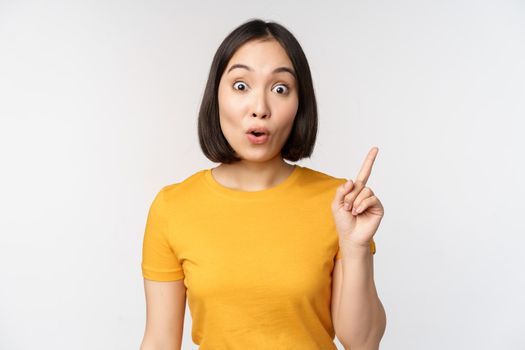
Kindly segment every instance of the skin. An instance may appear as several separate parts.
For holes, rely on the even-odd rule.
[[[336,227],[339,237],[339,248],[342,254],[342,259],[336,260],[333,273],[332,302],[332,318],[337,337],[346,349],[359,350],[377,350],[386,328],[386,313],[377,293],[374,281],[373,270],[373,256],[370,252],[369,243],[377,231],[384,213],[383,205],[371,189],[366,184],[371,174],[372,167],[378,152],[378,147],[373,147],[369,152],[355,181],[349,180],[337,188],[331,207]]]
[[[288,72],[272,72],[279,67],[286,67],[294,72],[293,65],[283,47],[274,39],[265,41],[259,40],[249,41],[240,47],[231,58],[220,80],[218,92],[219,115],[222,132],[229,143],[242,160],[231,164],[222,164],[212,169],[212,176],[220,183],[226,187],[243,191],[257,191],[273,187],[286,179],[294,169],[294,165],[285,162],[280,153],[291,131],[299,105],[296,78]],[[266,127],[270,134],[268,142],[259,145],[253,144],[248,140],[246,132],[253,125]],[[242,64],[250,67],[252,71],[242,68],[235,68],[229,71],[234,64]]]
[[[378,228],[384,213],[384,209],[381,202],[370,188],[366,186],[369,177],[371,173],[373,164],[379,150],[376,146],[370,149],[370,150],[355,181],[349,180],[337,189],[332,205],[332,211],[336,226],[341,242],[359,247],[369,247],[369,243],[375,234]]]

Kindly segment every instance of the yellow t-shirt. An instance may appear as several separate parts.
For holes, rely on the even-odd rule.
[[[144,278],[157,281],[174,281],[184,278],[188,304],[192,318],[192,340],[202,350],[244,350],[271,349],[324,350],[337,349],[333,341],[335,335],[330,312],[332,274],[336,256],[340,257],[337,233],[330,208],[337,187],[346,181],[296,164],[293,172],[284,181],[269,189],[249,192],[230,189],[218,183],[213,177],[210,169],[198,171],[181,182],[163,187],[152,202],[148,215],[143,243],[142,274]],[[371,240],[371,252],[375,254],[375,244]]]

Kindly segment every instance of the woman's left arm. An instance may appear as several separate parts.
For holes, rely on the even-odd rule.
[[[342,258],[337,260],[334,268],[333,279],[334,310],[332,311],[334,328],[337,337],[345,349],[358,350],[374,350],[379,349],[379,345],[386,328],[386,314],[375,287],[373,272],[373,257],[369,247],[351,246],[344,246],[341,242],[340,247]]]
[[[373,256],[370,251],[370,245],[384,214],[384,210],[381,202],[370,188],[366,185],[379,148],[373,147],[369,152],[355,181],[349,180],[337,188],[332,205],[332,211],[339,238],[339,248],[342,258],[336,260],[333,275],[332,306],[332,315],[334,327],[337,337],[346,349],[357,350],[377,350],[381,339],[386,329],[386,314],[382,304],[378,297],[374,281],[373,264]]]

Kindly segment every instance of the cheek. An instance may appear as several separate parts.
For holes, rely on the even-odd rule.
[[[242,135],[239,131],[242,128],[241,117],[242,114],[238,105],[230,98],[226,98],[222,102],[219,102],[219,118],[221,129],[224,135],[230,144],[234,144],[238,142]]]
[[[219,113],[219,117],[220,123],[224,133],[226,134],[227,130],[233,126],[236,114],[235,106],[232,102],[231,98],[228,97],[227,94],[219,93],[218,100]]]
[[[279,114],[281,117],[283,127],[288,131],[292,127],[298,108],[298,102],[296,98],[295,100],[289,101],[288,102],[281,105],[280,104]]]
[[[297,113],[298,109],[298,101],[295,101],[294,103],[290,105],[287,109],[287,115],[291,118],[289,119],[293,119]]]
[[[230,121],[238,120],[242,117],[244,109],[243,105],[243,101],[238,99],[236,96],[227,92],[219,92],[218,98],[219,112],[220,117],[226,120],[232,120]]]
[[[221,128],[225,136],[230,140],[234,139],[239,138],[239,132],[242,127],[241,121],[240,123],[239,113],[231,110],[231,109],[226,108],[219,112],[219,117]]]
[[[299,102],[297,92],[294,90],[290,96],[280,104],[280,108],[283,115],[290,116],[291,114],[292,118],[297,113]]]

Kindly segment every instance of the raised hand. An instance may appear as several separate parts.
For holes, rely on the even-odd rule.
[[[375,234],[379,226],[381,220],[384,214],[384,209],[381,202],[374,193],[366,184],[371,173],[372,167],[378,152],[378,147],[373,147],[369,152],[355,181],[349,180],[344,184],[338,187],[333,201],[331,207],[337,231],[341,240],[358,246],[369,247],[370,241]]]

